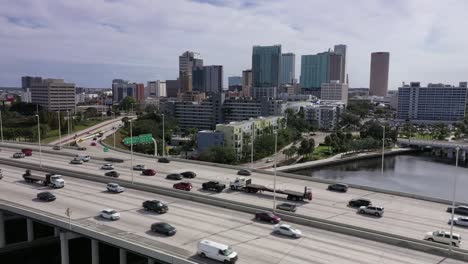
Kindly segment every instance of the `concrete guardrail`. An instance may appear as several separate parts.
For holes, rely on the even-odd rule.
[[[290,222],[309,226],[330,231],[358,237],[371,240],[437,255],[450,257],[456,259],[468,261],[468,250],[454,248],[450,253],[448,246],[427,241],[415,239],[393,234],[335,222],[328,220],[285,212],[277,213],[283,219]],[[112,179],[112,181],[126,187],[192,201],[215,206],[239,211],[252,214],[259,211],[271,211],[271,208],[253,205],[195,193],[191,193],[153,185],[140,183],[131,183],[131,181],[118,179]],[[84,173],[66,169],[59,169],[47,166],[43,166],[42,171],[52,173],[105,183],[111,182],[110,179],[97,175],[88,173]],[[10,160],[4,158],[0,158],[0,163],[23,168],[37,170],[37,165],[28,164],[23,162],[18,162]]]

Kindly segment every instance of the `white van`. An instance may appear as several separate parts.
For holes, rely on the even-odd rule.
[[[74,158],[81,160],[85,162],[87,162],[91,160],[91,157],[88,155],[79,154]]]
[[[226,245],[212,241],[207,240],[203,240],[198,243],[198,248],[197,253],[200,257],[205,258],[209,258],[217,260],[226,263],[234,263],[238,260],[237,254],[232,248]]]

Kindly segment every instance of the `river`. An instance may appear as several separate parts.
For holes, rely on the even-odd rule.
[[[454,179],[457,175],[456,200],[461,202],[468,203],[468,163],[460,163],[458,169],[455,165],[455,160],[442,159],[433,157],[428,153],[422,153],[420,154],[390,156],[385,158],[383,175],[381,172],[381,159],[379,158],[358,161],[316,169],[293,172],[297,174],[309,175],[315,178],[326,179],[341,182],[398,191],[415,194],[452,200]]]

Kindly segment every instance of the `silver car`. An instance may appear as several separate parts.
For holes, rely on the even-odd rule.
[[[454,217],[453,222],[454,225],[464,226],[468,226],[468,217]],[[449,221],[449,225],[451,222],[451,218]]]
[[[368,206],[363,206],[359,207],[358,212],[362,214],[367,214],[374,215],[380,217],[382,217],[384,213],[384,207],[380,206],[374,206],[370,205]]]

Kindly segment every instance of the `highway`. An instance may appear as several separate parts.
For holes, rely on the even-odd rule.
[[[128,189],[122,194],[110,194],[105,191],[105,184],[65,177],[66,183],[65,189],[53,189],[36,184],[27,184],[21,179],[22,169],[2,165],[4,178],[0,182],[0,198],[56,215],[63,216],[67,207],[73,208],[72,221],[76,224],[85,224],[97,230],[101,227],[106,226],[113,228],[117,234],[131,234],[147,244],[174,252],[201,263],[218,263],[210,261],[206,262],[195,256],[197,242],[202,239],[209,239],[231,245],[239,254],[239,263],[377,263],[435,263],[454,264],[462,262],[411,250],[308,227],[295,225],[303,232],[304,238],[294,239],[271,234],[272,225],[253,221],[252,215],[200,204],[140,191]],[[158,199],[169,204],[169,212],[162,215],[142,211],[141,203],[148,199]],[[154,234],[149,231],[150,224],[159,221],[165,221],[175,226],[179,230],[175,236],[167,237]],[[110,207],[121,213],[121,220],[112,222],[101,219],[97,216],[100,209]],[[37,193],[45,190],[51,191],[57,196],[57,200],[52,202],[41,202],[35,198]]]
[[[305,215],[371,229],[395,234],[416,239],[423,239],[425,232],[439,230],[449,230],[448,221],[451,215],[446,212],[447,205],[403,197],[350,188],[347,193],[337,193],[326,190],[327,184],[281,177],[277,177],[277,188],[288,189],[302,191],[305,186],[311,187],[313,192],[313,200],[309,202],[297,203],[298,207],[296,214]],[[143,176],[137,171],[133,171],[135,182],[139,182],[171,188],[175,181],[165,179],[165,174],[190,170],[197,173],[197,178],[188,180],[195,186],[192,191],[240,202],[261,206],[272,207],[273,203],[272,194],[266,192],[262,194],[250,194],[228,190],[221,193],[208,192],[201,189],[201,184],[209,180],[217,180],[227,184],[237,177],[235,170],[178,162],[172,162],[168,164],[158,163],[153,159],[135,156],[134,164],[142,164],[157,171],[157,176]],[[80,165],[74,165],[68,164],[72,157],[43,153],[44,164],[60,168],[74,169],[85,172],[92,173],[104,176],[105,171],[99,168],[106,162],[96,160]],[[381,218],[357,214],[355,209],[347,206],[349,199],[363,197],[371,199],[374,205],[381,205],[385,207],[385,215]],[[116,170],[121,173],[120,178],[130,180],[131,175],[129,156],[120,152],[119,156],[127,158],[124,164],[115,164]],[[252,173],[252,182],[273,187],[273,176],[260,173]],[[39,163],[39,154],[35,151],[33,156],[21,159],[21,161],[37,164]],[[17,149],[2,148],[1,157],[10,157]],[[468,229],[455,226],[453,231],[468,238]],[[287,202],[284,196],[278,195],[277,202]],[[110,156],[105,153],[96,152],[95,156]],[[463,242],[461,248],[468,249],[468,245]],[[98,149],[100,147],[89,147]]]

